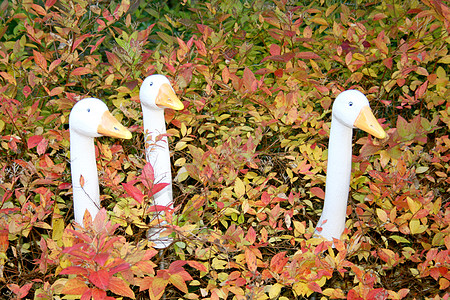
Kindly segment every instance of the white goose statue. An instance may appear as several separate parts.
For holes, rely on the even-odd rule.
[[[181,110],[185,107],[173,90],[169,80],[164,75],[156,74],[148,77],[144,80],[140,89],[140,98],[143,114],[144,131],[146,138],[146,159],[152,166],[154,170],[155,182],[160,183],[168,183],[168,185],[154,196],[154,205],[166,207],[168,209],[173,209],[172,181],[170,157],[168,142],[166,134],[166,125],[164,115],[164,109],[169,108],[176,110]],[[160,233],[164,230],[162,225],[166,224],[163,217],[164,212],[157,213],[152,217],[159,220],[159,226],[153,228],[148,231],[148,238],[155,243],[154,247],[160,249],[165,248],[171,244],[172,239]]]
[[[69,118],[70,144],[70,155],[75,221],[83,226],[83,219],[86,209],[94,219],[100,208],[99,186],[94,144],[94,137],[107,136],[126,139],[131,139],[131,132],[119,123],[108,110],[107,106],[101,100],[94,98],[86,98],[76,103],[72,109]]]
[[[354,127],[358,128],[380,139],[384,139],[387,135],[378,122],[370,109],[369,103],[364,94],[356,90],[347,90],[338,95],[333,104],[332,111],[332,117],[329,142],[324,207],[320,218],[316,227],[315,234],[328,240],[339,239],[345,228],[347,205],[349,190],[351,173],[352,155],[352,132]]]

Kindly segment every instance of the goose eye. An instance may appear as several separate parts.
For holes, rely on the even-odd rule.
[[[152,86],[153,84],[153,82],[149,82],[151,83],[148,85]]]
[[[90,108],[87,108],[87,112],[90,112]]]
[[[354,103],[350,101],[348,104],[350,105],[348,106],[352,106],[353,104]]]

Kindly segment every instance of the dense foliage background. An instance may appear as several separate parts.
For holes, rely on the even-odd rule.
[[[5,0],[0,3],[0,274],[2,297],[20,299],[118,299],[122,297],[141,299],[257,299],[332,298],[363,299],[448,299],[450,282],[450,190],[449,163],[450,89],[449,78],[450,8],[442,0],[404,1],[260,1],[149,1]],[[140,203],[134,197],[149,194],[148,176],[140,176],[145,165],[139,90],[143,78],[154,73],[167,74],[186,108],[180,112],[166,111],[171,143],[176,207],[172,219],[175,244],[159,254],[145,238],[151,197]],[[353,88],[365,93],[390,138],[382,142],[355,130],[354,158],[347,226],[342,241],[332,244],[311,237],[323,204],[327,152],[332,100],[343,90]],[[105,101],[115,116],[134,133],[132,141],[98,138],[96,142],[103,210],[85,229],[74,230],[70,179],[68,116],[75,101],[92,95]]]

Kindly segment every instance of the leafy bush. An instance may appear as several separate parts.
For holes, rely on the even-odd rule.
[[[1,140],[0,173],[0,276],[5,285],[0,292],[13,298],[58,299],[65,297],[87,299],[144,298],[225,299],[289,299],[308,297],[362,299],[449,298],[450,274],[449,148],[450,104],[449,73],[450,9],[443,1],[373,2],[297,1],[189,1],[152,4],[136,1],[90,2],[79,0],[24,1],[0,4],[0,136]],[[355,132],[354,159],[346,231],[336,245],[311,237],[323,204],[331,102],[343,89],[357,88],[366,94],[390,138],[380,142],[363,133]],[[146,239],[153,181],[151,166],[145,164],[138,88],[144,77],[154,73],[167,74],[187,109],[177,113],[166,111],[172,150],[176,211],[168,217],[175,244],[159,254]],[[96,139],[103,208],[94,220],[85,219],[85,230],[72,222],[73,210],[70,186],[68,116],[73,103],[90,95],[103,99],[118,119],[135,133],[131,141]]]

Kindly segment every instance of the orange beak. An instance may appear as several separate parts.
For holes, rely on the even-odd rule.
[[[101,121],[97,129],[97,132],[102,135],[107,136],[118,138],[126,139],[130,139],[132,136],[131,132],[121,124],[119,122],[109,111],[105,111],[102,116]]]
[[[162,84],[160,88],[155,102],[158,106],[166,108],[170,108],[176,110],[180,110],[184,109],[184,105],[183,104],[176,95],[172,88],[169,84],[165,83],[163,84]]]
[[[363,107],[354,124],[354,126],[380,139],[384,139],[387,135],[373,114],[369,106],[364,106],[366,107]]]

